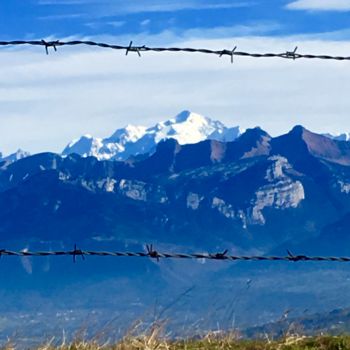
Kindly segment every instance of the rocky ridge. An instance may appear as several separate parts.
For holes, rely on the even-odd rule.
[[[181,145],[178,141],[171,139],[160,142],[152,155],[144,158],[125,161],[100,161],[94,157],[86,158],[74,154],[63,157],[53,154],[39,154],[11,164],[5,162],[0,169],[0,196],[16,195],[17,188],[36,187],[40,207],[43,201],[40,197],[40,187],[48,186],[43,192],[54,193],[59,186],[63,192],[57,196],[64,196],[65,191],[69,192],[73,189],[86,191],[94,198],[106,198],[106,202],[111,204],[106,213],[101,211],[102,216],[112,215],[115,205],[144,218],[146,226],[161,222],[161,229],[175,231],[183,226],[190,230],[202,216],[209,227],[220,224],[225,232],[238,228],[242,233],[246,230],[251,233],[255,231],[254,227],[275,226],[288,211],[305,220],[304,208],[315,214],[320,210],[319,203],[312,198],[321,196],[330,207],[334,206],[334,197],[344,208],[345,212],[350,205],[348,196],[350,185],[350,144],[324,137],[298,126],[285,135],[273,138],[259,128],[249,129],[238,138],[230,142],[207,140],[191,145]],[[52,203],[52,210],[57,216],[67,204],[65,198],[59,198],[54,196]],[[129,226],[127,215],[110,221],[118,224],[120,219]],[[324,226],[328,213],[323,219],[315,219],[320,228]],[[8,210],[28,210],[21,205]],[[188,218],[183,223],[178,218],[183,214]],[[329,188],[329,194],[325,193],[324,188]],[[74,210],[69,214],[75,218]]]

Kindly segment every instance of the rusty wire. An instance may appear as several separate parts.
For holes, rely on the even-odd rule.
[[[145,45],[139,46],[135,46],[132,41],[127,45],[120,45],[84,40],[65,41],[55,40],[51,41],[39,40],[17,40],[13,41],[0,41],[0,46],[4,47],[28,45],[37,46],[44,46],[47,55],[49,52],[49,48],[53,48],[56,52],[58,47],[67,46],[74,46],[81,45],[125,51],[126,56],[131,52],[136,52],[141,58],[141,53],[146,52],[174,52],[197,53],[216,55],[220,57],[229,56],[233,64],[234,56],[258,58],[279,58],[295,60],[298,59],[316,59],[331,60],[346,61],[350,60],[350,56],[338,56],[325,54],[319,55],[297,53],[298,47],[297,47],[292,51],[287,51],[280,53],[255,53],[240,51],[238,51],[236,46],[232,49],[225,49],[217,50],[202,48],[174,47],[150,47]]]

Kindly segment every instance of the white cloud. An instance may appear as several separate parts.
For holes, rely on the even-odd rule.
[[[324,11],[350,11],[350,0],[297,0],[290,3],[286,6],[288,9],[295,10],[301,10]]]
[[[145,12],[169,12],[185,10],[223,9],[250,6],[255,3],[251,0],[233,0],[229,1],[199,0],[144,0],[140,1],[136,0],[131,0],[127,1],[121,0],[116,0],[112,2],[109,0],[38,0],[38,5],[74,5],[87,6],[94,9],[94,16],[102,16],[106,15],[109,16],[113,14],[127,14]]]
[[[0,125],[0,150],[7,154],[20,146],[32,152],[48,150],[59,151],[72,139],[84,133],[105,136],[128,123],[149,125],[172,116],[186,108],[221,120],[229,125],[240,125],[245,128],[258,125],[275,135],[286,131],[296,124],[303,124],[310,129],[321,132],[327,131],[332,133],[350,130],[349,116],[350,102],[348,95],[350,88],[350,63],[334,61],[235,58],[232,65],[228,57],[207,56],[202,54],[156,53],[144,53],[140,59],[136,54],[125,56],[124,52],[80,47],[76,48],[61,47],[46,57],[44,50],[26,48],[2,51],[0,57]],[[165,32],[157,36],[142,35],[132,39],[138,44],[149,43],[196,47],[225,48],[230,49],[237,44],[238,50],[258,52],[284,52],[298,46],[299,52],[320,54],[327,53],[346,55],[350,52],[350,42],[286,37],[282,38],[260,37],[234,37],[220,40],[215,38],[198,40],[193,32],[189,39],[178,37],[172,32]],[[124,37],[98,38],[117,43],[127,43],[128,39]]]
[[[76,14],[71,14],[53,15],[39,16],[38,19],[41,20],[56,20],[54,21],[61,20],[70,20],[79,18],[83,18],[86,16],[83,14],[74,13]]]
[[[111,21],[107,22],[107,24],[113,27],[118,28],[124,26],[126,23],[126,21]]]
[[[151,20],[150,19],[146,19],[140,22],[141,27],[142,26],[148,26],[151,22]]]
[[[106,25],[110,26],[114,28],[119,28],[123,27],[126,23],[125,21],[105,21],[101,22],[90,22],[84,23],[84,25],[90,28],[95,29],[100,29],[101,27],[105,27]]]

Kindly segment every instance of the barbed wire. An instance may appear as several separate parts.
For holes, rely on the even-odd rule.
[[[170,253],[160,252],[154,249],[152,245],[147,245],[145,252],[98,251],[82,250],[75,245],[73,250],[65,251],[29,251],[25,250],[19,251],[13,251],[4,249],[0,250],[0,258],[4,256],[29,257],[73,256],[73,262],[76,262],[76,259],[79,255],[84,261],[86,256],[107,257],[138,257],[154,259],[158,261],[161,259],[200,259],[220,261],[268,261],[307,262],[350,262],[350,257],[328,256],[318,256],[296,255],[292,254],[288,249],[286,256],[245,256],[229,255],[227,250],[217,253]]]
[[[231,57],[231,63],[233,63],[234,56],[258,58],[279,58],[296,60],[297,59],[316,59],[331,60],[346,61],[350,60],[350,56],[345,56],[305,54],[299,53],[297,52],[298,48],[297,46],[293,51],[287,51],[280,53],[253,53],[241,51],[238,51],[236,46],[232,49],[227,49],[217,50],[202,48],[176,47],[150,47],[145,45],[139,46],[134,46],[132,40],[127,46],[111,44],[100,42],[79,40],[69,41],[64,41],[56,40],[52,41],[38,40],[17,40],[13,41],[0,41],[0,46],[19,46],[23,45],[44,46],[46,54],[49,54],[49,48],[53,48],[56,52],[58,47],[67,46],[74,46],[81,45],[125,51],[126,56],[131,52],[135,52],[141,57],[141,52],[174,52],[197,53],[216,55],[220,57],[227,56]]]

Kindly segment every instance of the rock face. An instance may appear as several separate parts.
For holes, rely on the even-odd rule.
[[[215,209],[228,219],[235,219],[237,218],[237,214],[232,205],[231,204],[227,204],[224,200],[217,197],[214,197],[212,200],[212,208]],[[243,215],[242,211],[240,211],[239,215]],[[246,228],[246,224],[244,222],[243,227]]]
[[[190,192],[187,197],[187,208],[191,208],[193,210],[197,210],[199,207],[200,203],[203,199],[203,197],[198,195],[199,194],[195,193]]]
[[[340,191],[345,193],[348,194],[350,193],[350,183],[344,183],[343,181],[339,180],[338,183],[340,190]]]
[[[158,186],[135,180],[130,180],[122,179],[119,183],[119,188],[118,186],[119,193],[126,197],[136,201],[141,201],[151,203],[159,203],[163,204],[167,202],[168,198],[165,190]]]
[[[286,175],[285,171],[292,168],[285,157],[278,156],[273,156],[267,159],[273,163],[268,167],[265,178],[268,182],[268,184],[264,185],[258,189],[255,195],[256,198],[252,200],[252,207],[249,209],[251,214],[249,218],[249,223],[265,224],[265,219],[263,215],[263,209],[269,207],[277,209],[296,208],[301,201],[305,199],[305,194],[303,186],[300,181],[294,181]]]

